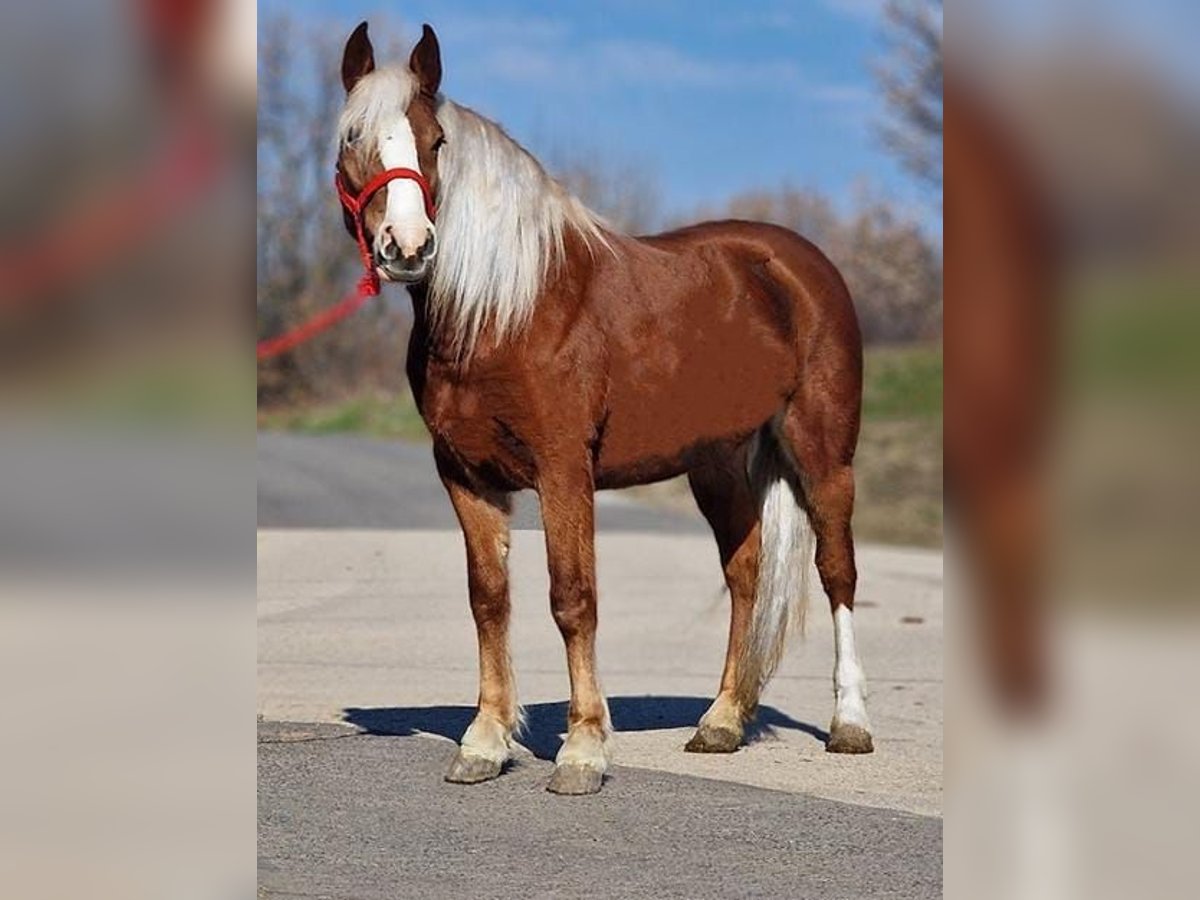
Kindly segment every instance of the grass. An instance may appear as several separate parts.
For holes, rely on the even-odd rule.
[[[869,348],[864,363],[864,391],[863,422],[855,460],[856,482],[855,532],[861,538],[886,543],[940,546],[942,542],[942,434],[943,359],[940,343],[908,346]]]
[[[1200,358],[1195,351],[1195,336],[1200,327],[1200,305],[1196,301],[1200,288],[1194,275],[1167,272],[1149,273],[1138,272],[1131,275],[1094,276],[1075,288],[1074,305],[1068,312],[1067,323],[1070,328],[1064,352],[1068,385],[1074,391],[1116,399],[1149,398],[1191,401],[1200,382]]]
[[[194,344],[176,344],[139,352],[132,350],[119,355],[101,349],[94,357],[82,355],[63,364],[37,370],[24,379],[15,379],[4,385],[3,401],[14,409],[57,417],[82,425],[140,431],[173,430],[228,434],[243,433],[251,406],[254,371],[240,346],[229,347],[208,340]]]
[[[857,490],[855,528],[859,538],[880,542],[940,547],[942,539],[942,353],[940,343],[869,348],[865,360],[863,423],[856,461]],[[351,433],[424,442],[429,436],[407,389],[391,394],[369,393],[322,406],[259,411],[259,428],[309,434]],[[685,478],[633,490],[634,495],[651,503],[691,508],[692,502]]]
[[[336,403],[307,407],[261,410],[258,415],[258,425],[261,429],[320,435],[349,433],[414,441],[428,441],[428,432],[416,409],[410,391],[406,387],[392,394],[374,393],[358,395]]]
[[[906,419],[913,420],[940,419],[942,411],[943,373],[943,358],[940,344],[921,344],[917,345],[879,347],[867,349],[864,361],[864,383],[863,414],[866,421]]]

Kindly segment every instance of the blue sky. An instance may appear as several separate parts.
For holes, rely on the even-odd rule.
[[[940,235],[935,198],[911,179],[881,147],[875,130],[882,108],[870,67],[882,52],[878,0],[807,0],[803,2],[688,2],[684,0],[606,0],[599,2],[405,0],[383,3],[360,0],[262,0],[262,10],[287,10],[293,17],[348,34],[360,19],[368,19],[378,49],[389,35],[415,41],[423,20],[434,26],[442,46],[445,94],[499,121],[534,153],[557,159],[601,158],[617,170],[640,168],[659,189],[664,213],[678,216],[703,205],[716,206],[738,191],[787,183],[818,188],[841,206],[849,205],[858,184],[895,199]]]

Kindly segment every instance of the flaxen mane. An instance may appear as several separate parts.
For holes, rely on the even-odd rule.
[[[436,226],[439,246],[430,281],[429,311],[436,326],[444,330],[463,354],[469,354],[483,326],[491,325],[500,339],[518,332],[528,321],[549,270],[562,258],[567,230],[574,229],[587,240],[606,244],[607,224],[569,192],[498,125],[467,108],[439,96],[436,115],[446,137],[439,159],[440,185]],[[416,92],[416,83],[407,68],[382,68],[361,79],[351,92],[339,124],[340,143],[366,141],[371,147],[390,116],[403,115]]]

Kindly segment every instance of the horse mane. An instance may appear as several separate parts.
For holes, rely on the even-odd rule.
[[[381,133],[398,113],[406,110],[418,91],[418,84],[412,72],[405,67],[387,67],[378,69],[360,79],[348,95],[338,122],[337,134],[339,147],[360,143],[371,148],[376,147]]]
[[[435,112],[446,138],[438,159],[440,182],[437,219],[438,248],[429,282],[428,309],[433,327],[443,331],[463,358],[469,356],[484,327],[491,327],[499,341],[512,336],[528,323],[548,275],[564,257],[566,236],[572,229],[591,247],[595,241],[607,247],[607,223],[546,172],[539,162],[494,122],[439,95]],[[406,67],[381,68],[360,80],[350,95],[339,126],[342,141],[356,128],[355,139],[367,139],[372,147],[386,114],[406,109],[416,92],[415,80]]]

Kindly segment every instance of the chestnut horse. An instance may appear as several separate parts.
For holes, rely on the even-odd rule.
[[[852,626],[856,572],[852,539],[853,470],[861,407],[861,339],[851,298],[837,270],[814,245],[784,228],[739,221],[710,222],[651,237],[622,235],[584,207],[496,124],[440,95],[441,61],[437,38],[427,25],[406,66],[376,68],[365,22],[349,38],[341,67],[347,100],[339,125],[338,175],[348,226],[381,279],[408,284],[415,312],[406,368],[417,406],[432,436],[436,464],[465,536],[471,608],[478,634],[480,677],[478,709],[445,778],[468,784],[496,777],[509,757],[521,720],[509,655],[508,523],[511,492],[534,488],[539,497],[549,563],[551,612],[565,643],[570,682],[568,732],[548,788],[560,794],[599,791],[607,764],[611,721],[596,673],[597,598],[594,549],[594,492],[687,475],[698,505],[715,534],[731,600],[731,624],[720,690],[685,749],[727,753],[738,749],[761,692],[781,656],[787,631],[801,620],[812,553],[832,610],[836,634],[835,705],[827,750],[870,753],[872,744]]]

